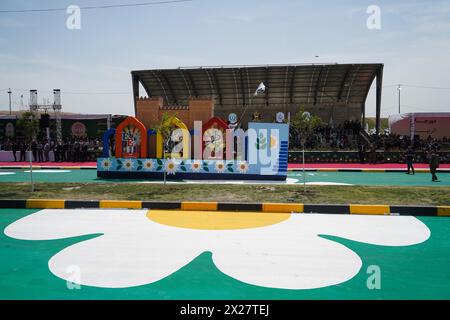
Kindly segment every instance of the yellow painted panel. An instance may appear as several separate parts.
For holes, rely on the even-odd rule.
[[[181,205],[181,210],[188,210],[211,211],[216,211],[218,210],[218,206],[217,202],[182,202]]]
[[[137,209],[141,209],[142,207],[142,201],[132,201],[112,200],[101,200],[100,203],[100,208],[124,208]]]
[[[350,213],[353,214],[362,214],[377,215],[381,215],[390,214],[390,207],[387,205],[354,205],[350,204]]]
[[[264,212],[278,212],[282,213],[282,212],[286,213],[297,212],[303,212],[304,206],[303,204],[297,203],[287,203],[289,204],[283,203],[263,203],[262,207]]]
[[[52,209],[64,209],[65,207],[65,200],[57,199],[28,199],[26,203],[26,207],[29,208],[33,208]]]
[[[450,216],[450,206],[438,206],[437,209],[437,215],[440,216]]]

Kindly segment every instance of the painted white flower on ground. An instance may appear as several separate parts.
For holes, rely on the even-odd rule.
[[[153,160],[149,159],[147,159],[143,162],[143,166],[144,170],[149,171],[153,170],[154,168],[154,164]]]
[[[101,162],[101,168],[106,171],[109,171],[112,167],[112,161],[109,159],[103,159]]]
[[[71,276],[67,271],[69,266],[77,265],[81,272],[80,284],[100,287],[119,288],[143,285],[158,281],[179,270],[205,251],[212,252],[213,261],[219,270],[231,277],[249,284],[267,287],[290,289],[306,289],[319,288],[339,284],[353,278],[362,268],[361,258],[354,252],[342,244],[319,237],[319,235],[330,235],[370,244],[388,246],[406,246],[420,243],[429,239],[430,231],[422,222],[412,216],[372,216],[344,215],[241,213],[234,214],[214,212],[205,213],[191,212],[173,212],[137,210],[78,210],[46,209],[23,218],[9,225],[4,231],[7,236],[27,240],[52,240],[91,234],[102,234],[97,237],[68,246],[50,259],[48,264],[52,273],[67,281]],[[211,229],[211,219],[220,219]],[[178,215],[192,215],[182,220]]]
[[[221,173],[223,173],[225,171],[226,167],[224,162],[222,161],[216,161],[215,164],[215,168],[216,172]]]
[[[124,160],[123,164],[123,168],[128,171],[132,171],[132,170],[134,166],[134,161],[133,163],[132,159],[127,159],[125,160]]]
[[[237,168],[240,173],[246,173],[248,169],[248,163],[244,161],[240,161],[239,163],[238,161]]]
[[[193,172],[199,172],[202,166],[202,161],[197,160],[193,160],[195,161],[191,162],[191,166],[190,164],[191,170]]]
[[[165,164],[165,169],[168,175],[169,174],[175,174],[177,171],[178,164],[176,163],[174,159],[168,159]]]

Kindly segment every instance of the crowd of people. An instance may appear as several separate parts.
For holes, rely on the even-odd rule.
[[[374,144],[375,148],[386,151],[406,151],[411,144],[411,138],[408,136],[403,136],[394,134],[386,134],[378,135],[374,134],[369,136],[372,144]],[[419,137],[421,136],[416,136],[413,140],[413,145],[412,147],[416,150],[427,150],[431,148],[434,148],[438,150],[443,149],[447,149],[450,145],[450,138],[444,137],[441,139],[437,139],[430,136],[425,139]]]
[[[432,150],[436,152],[445,151],[450,151],[450,138],[437,139],[430,137],[423,139],[418,136],[415,137],[412,144],[409,136],[402,136],[390,133],[378,134],[362,134],[360,122],[348,121],[335,127],[328,125],[319,126],[305,138],[305,149],[309,151],[358,151],[360,163],[382,163],[386,161],[386,157],[391,157],[391,152],[405,155],[398,157],[397,161],[403,161],[407,154],[414,152],[416,161],[425,161]],[[81,162],[94,161],[100,156],[103,147],[100,138],[80,138],[70,137],[57,142],[50,140],[34,140],[31,145],[19,140],[6,138],[0,142],[0,151],[13,151],[14,161],[26,161],[26,152],[31,150],[34,162],[46,162],[50,161],[61,162]],[[290,135],[290,150],[302,149],[302,141],[300,135],[292,129]],[[114,154],[114,142],[110,140],[110,153]],[[445,161],[450,160],[447,153]]]
[[[366,135],[367,139],[363,139],[360,134],[361,130],[361,126],[359,122],[350,121],[335,127],[328,125],[319,126],[310,134],[305,139],[305,149],[312,151],[354,151],[364,149],[368,151],[372,149],[390,152],[391,151],[406,151],[411,144],[411,140],[409,136],[403,136],[391,133]],[[413,148],[417,151],[421,150],[426,151],[432,148],[439,150],[450,150],[450,137],[446,138],[438,139],[430,137],[423,139],[416,135],[413,141]],[[290,137],[290,148],[295,149],[302,149],[302,142],[300,134],[291,130]]]
[[[310,150],[355,150],[358,145],[358,139],[361,128],[360,122],[354,121],[347,121],[342,124],[337,125],[336,127],[329,125],[323,125],[315,128],[313,132],[305,138],[305,149]],[[296,149],[302,148],[302,143],[300,134],[293,131],[291,131],[290,144],[291,148]]]
[[[12,139],[8,139],[1,144],[0,150],[5,151],[12,151],[15,163],[16,161],[26,161],[26,153],[31,150],[34,162],[47,162],[51,161],[58,162],[80,162],[95,161],[101,152],[102,145],[100,139],[76,138],[67,138],[57,142],[45,139],[41,140],[33,140],[31,144],[26,143],[23,141],[17,141]],[[51,152],[53,153],[53,157],[51,157]]]

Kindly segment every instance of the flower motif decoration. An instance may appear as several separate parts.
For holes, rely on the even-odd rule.
[[[202,160],[184,160],[180,162],[181,159],[143,159],[121,158],[117,159],[105,158],[98,161],[99,169],[107,171],[111,170],[120,171],[135,171],[160,172],[165,171],[170,174],[174,174],[177,172],[211,172],[213,171],[217,173],[239,173],[244,174],[248,172],[249,168],[248,162],[244,161],[229,161],[215,160],[210,162]]]
[[[182,268],[203,252],[212,252],[212,259],[217,268],[226,275],[248,284],[266,287],[289,289],[314,289],[340,284],[351,279],[360,272],[363,262],[357,254],[343,244],[318,236],[325,235],[381,246],[408,246],[426,241],[430,236],[430,231],[424,223],[412,216],[311,215],[270,214],[255,213],[252,222],[259,222],[263,219],[279,219],[265,224],[229,228],[230,215],[226,213],[226,225],[222,225],[215,220],[208,221],[207,225],[214,226],[200,231],[198,226],[205,225],[206,215],[198,217],[198,213],[185,220],[191,223],[193,219],[198,219],[197,227],[176,225],[181,221],[173,213],[138,210],[73,210],[51,209],[31,214],[9,225],[4,232],[7,236],[24,240],[52,240],[92,234],[102,235],[70,245],[50,258],[48,265],[51,272],[64,280],[70,280],[71,274],[66,272],[71,265],[79,266],[83,276],[78,280],[81,285],[112,288],[123,288],[148,284],[161,280]],[[240,213],[246,217],[235,218],[239,222],[249,221],[249,213]],[[173,222],[170,228],[166,226],[168,219]],[[165,215],[162,220],[158,220],[158,215]],[[170,239],[170,241],[157,241],[160,239]],[[217,219],[215,215],[209,219]]]
[[[112,168],[113,164],[112,165],[112,160],[108,158],[101,160],[101,168],[106,171],[108,171]]]
[[[127,159],[123,161],[123,168],[128,171],[132,171],[134,167],[134,164],[132,159]]]
[[[168,159],[165,164],[165,169],[167,173],[167,174],[171,174],[173,175],[177,172],[178,166],[174,159]]]
[[[226,167],[224,162],[222,161],[216,161],[215,164],[215,169],[217,173],[223,173],[225,171]]]
[[[149,159],[146,159],[143,163],[143,169],[146,171],[151,171],[153,170],[155,166],[153,160]]]
[[[241,173],[245,173],[247,172],[249,167],[247,162],[245,161],[242,161],[238,162],[237,166],[237,170]]]
[[[192,161],[190,167],[192,172],[199,172],[201,170],[202,166],[202,161],[197,160],[193,160],[195,161]]]

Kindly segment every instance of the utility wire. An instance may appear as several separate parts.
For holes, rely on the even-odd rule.
[[[61,91],[65,94],[76,95],[125,95],[132,94],[131,92],[115,91],[106,92],[104,91]],[[402,88],[407,87],[425,89],[446,90],[450,90],[450,87],[441,87],[427,86],[415,85],[401,84]],[[29,89],[10,88],[12,90],[25,92],[29,92]],[[319,92],[317,96],[322,95],[329,98],[336,98],[327,94],[323,92]],[[45,90],[38,90],[39,92],[48,93],[53,93],[53,91]],[[382,88],[396,87],[399,85],[387,85]],[[6,88],[4,89],[0,89],[0,92],[7,91],[10,89]],[[193,0],[188,0],[191,1]]]
[[[429,89],[444,90],[450,90],[450,87],[436,87],[428,86],[412,85],[403,85],[402,83],[402,87],[409,87],[425,89]]]
[[[428,89],[445,90],[450,90],[450,87],[440,87],[430,86],[414,85],[401,83],[400,85],[402,88],[405,87],[417,88],[424,89]],[[399,84],[395,84],[397,85],[384,85],[383,88],[396,87],[398,87]]]
[[[122,4],[111,5],[95,6],[90,6],[80,7],[81,10],[101,9],[118,8],[130,7],[147,6],[153,5],[170,4],[180,3],[185,2],[190,2],[194,0],[165,0],[167,1],[162,1],[144,2],[140,3]],[[0,13],[26,13],[45,12],[66,11],[68,8],[45,8],[43,9],[34,9],[12,10],[0,10]]]
[[[112,91],[108,92],[102,91],[66,91],[62,90],[61,92],[64,94],[83,95],[109,95],[111,94],[118,95],[133,94],[130,92]],[[29,89],[10,88],[13,91],[29,92]],[[53,93],[53,91],[45,90],[38,90],[37,88],[38,92],[47,93]],[[5,89],[0,90],[1,91],[5,91],[10,89],[7,89],[9,88]]]

